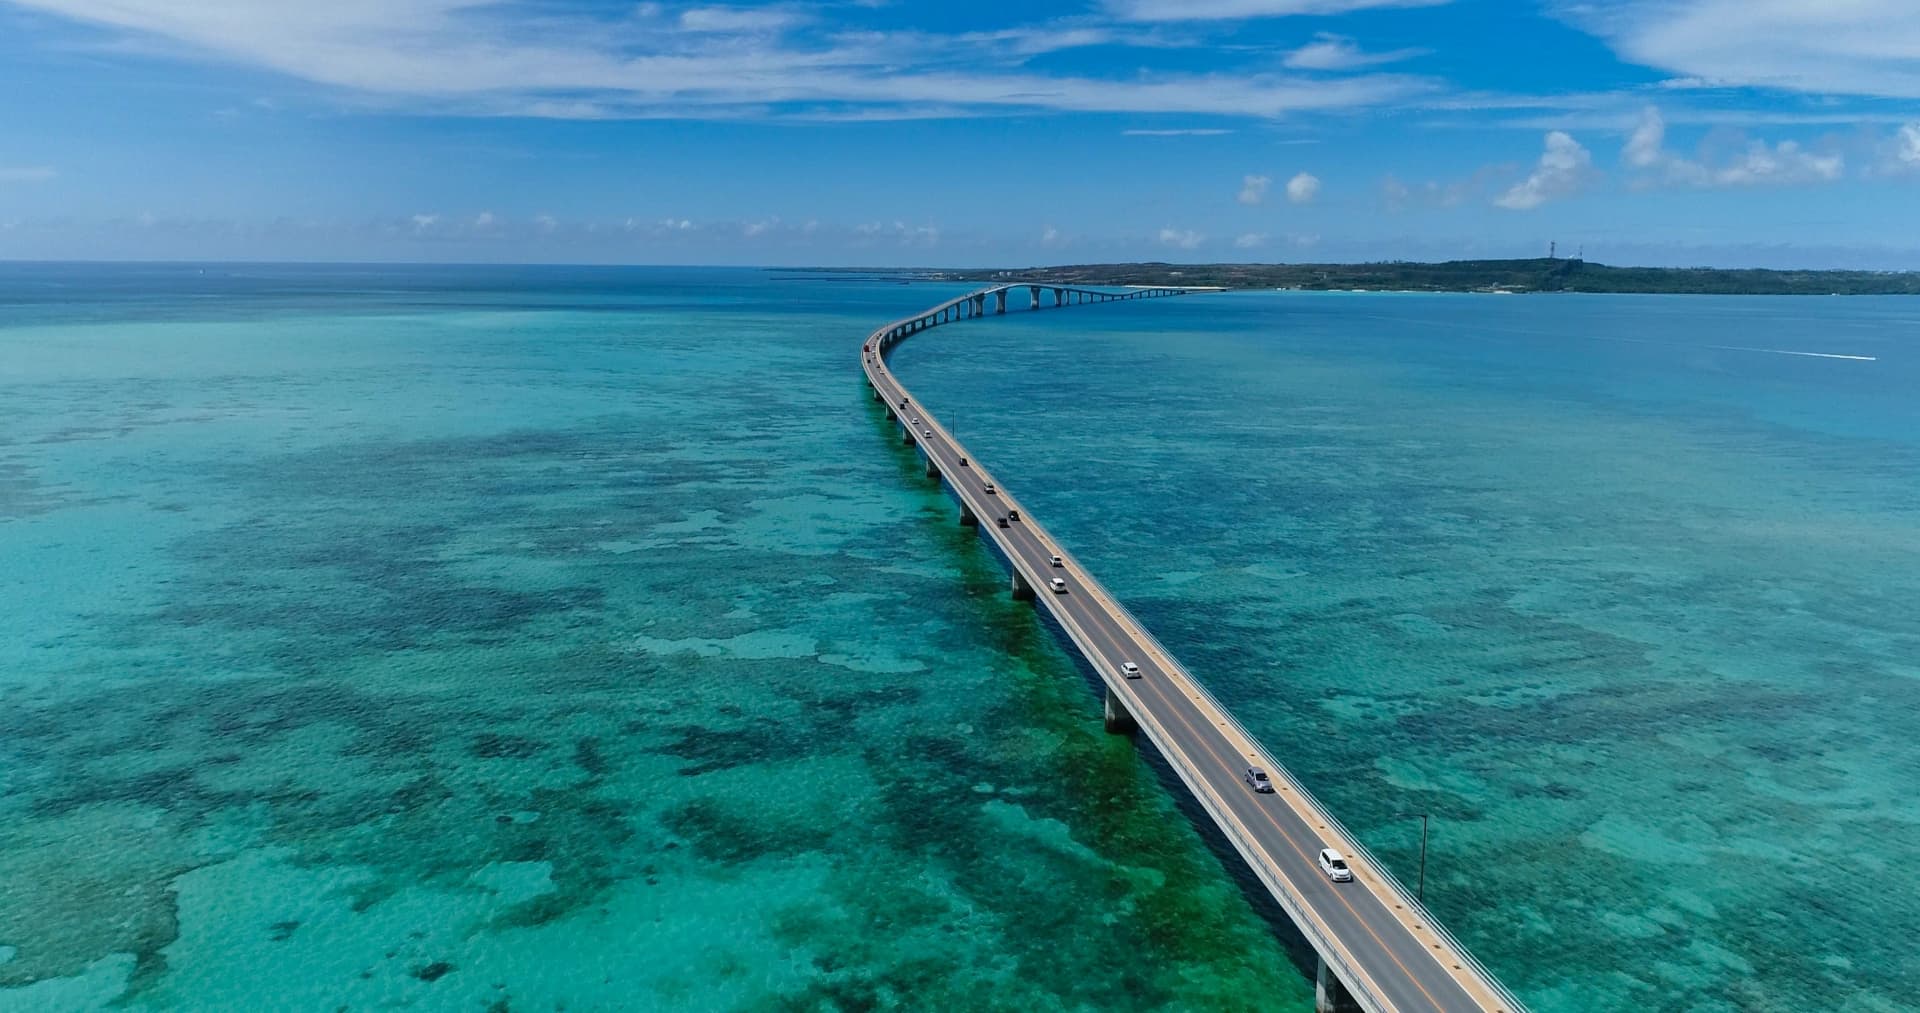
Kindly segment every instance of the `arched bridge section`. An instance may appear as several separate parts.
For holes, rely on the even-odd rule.
[[[1360,1009],[1372,1013],[1523,1013],[1524,1007],[1235,718],[938,420],[887,367],[888,354],[903,340],[940,325],[1003,313],[1173,297],[1201,290],[1169,287],[1114,290],[1014,281],[970,292],[875,329],[862,344],[862,366],[874,397],[924,456],[928,474],[942,479],[960,500],[960,522],[976,525],[1010,561],[1012,591],[1049,612],[1105,684],[1105,722],[1110,731],[1140,735],[1152,744],[1319,955],[1316,1007],[1323,1013]],[[1322,848],[1343,854],[1353,878],[1335,882],[1321,864]],[[1267,784],[1257,784],[1249,768],[1265,771]]]

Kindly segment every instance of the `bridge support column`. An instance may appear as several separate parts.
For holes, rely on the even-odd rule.
[[[960,508],[959,522],[962,526],[977,527],[979,523],[977,517],[969,507],[963,502]]]
[[[874,401],[879,402],[885,401],[879,390],[876,387],[872,389],[872,397]]]
[[[903,442],[910,446],[917,445],[917,441],[915,435],[910,426],[903,428]]]
[[[1067,305],[1066,295],[1064,289],[1054,288],[1053,295],[1055,299],[1055,307],[1061,307]]]
[[[1123,701],[1118,699],[1111,688],[1107,687],[1104,691],[1104,725],[1106,732],[1114,734],[1132,734],[1138,730],[1137,722],[1127,709]]]
[[[1014,570],[1011,575],[1010,588],[1012,596],[1018,600],[1032,600],[1035,596],[1033,589],[1018,570]]]
[[[996,314],[1005,314],[1007,306],[1007,290],[1001,290],[994,293],[996,300]]]
[[[1038,310],[1041,306],[1040,288],[1037,286],[1029,286],[1030,302],[1030,309],[1034,310]]]
[[[1315,1013],[1363,1013],[1362,1008],[1322,958],[1317,957]]]
[[[885,410],[887,418],[891,421],[897,421],[899,417],[894,408],[890,405],[886,405]]]
[[[933,457],[930,454],[926,459],[926,475],[930,477],[939,477],[941,473],[937,464]]]

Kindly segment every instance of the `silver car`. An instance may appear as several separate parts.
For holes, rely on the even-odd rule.
[[[1243,778],[1257,793],[1273,793],[1275,789],[1268,775],[1262,767],[1250,766],[1244,771]]]

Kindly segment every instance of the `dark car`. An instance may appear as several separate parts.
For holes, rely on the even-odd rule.
[[[1008,517],[1002,516],[997,518],[996,517],[997,526],[1004,529],[1009,527]]]
[[[1246,768],[1243,778],[1257,793],[1272,793],[1275,789],[1266,772],[1262,768],[1256,766]]]

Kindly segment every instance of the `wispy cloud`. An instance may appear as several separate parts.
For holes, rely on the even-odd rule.
[[[55,168],[44,166],[34,166],[12,167],[0,166],[0,184],[17,183],[36,183],[49,181],[57,177]]]
[[[887,115],[907,118],[933,108],[951,116],[1003,111],[1120,112],[1275,117],[1291,113],[1381,105],[1431,91],[1435,82],[1401,75],[1369,74],[1327,81],[1262,71],[1142,71],[1107,77],[1044,73],[1022,64],[1016,54],[1113,41],[1114,35],[1100,25],[1042,25],[937,37],[816,26],[797,8],[695,7],[675,14],[654,4],[615,15],[522,0],[349,0],[320,4],[263,5],[239,0],[186,4],[168,0],[0,0],[102,28],[184,59],[215,58],[330,86],[367,101],[445,112],[560,118]]]
[[[1123,136],[1152,137],[1200,136],[1222,136],[1234,133],[1232,129],[1218,128],[1179,128],[1175,129],[1128,129],[1121,132]]]
[[[1155,22],[1238,20],[1307,15],[1334,15],[1369,9],[1441,6],[1450,0],[1109,0],[1105,9],[1124,20]]]
[[[1234,241],[1234,248],[1243,250],[1259,248],[1265,245],[1267,241],[1267,235],[1262,233],[1246,233],[1237,237]]]
[[[1307,172],[1300,172],[1290,179],[1286,185],[1286,193],[1289,201],[1295,204],[1310,204],[1317,196],[1321,188],[1321,182],[1319,178]]]
[[[1205,235],[1190,229],[1177,229],[1170,227],[1163,227],[1158,234],[1158,239],[1161,244],[1189,251],[1196,249],[1205,242]]]
[[[1315,41],[1286,54],[1282,63],[1289,68],[1303,70],[1336,71],[1349,70],[1400,61],[1424,54],[1426,50],[1410,48],[1370,53],[1362,50],[1354,40],[1348,37],[1323,32],[1316,35]]]
[[[1242,186],[1236,198],[1241,205],[1255,206],[1264,203],[1271,181],[1270,177],[1250,174],[1243,177]]]
[[[1568,21],[1598,35],[1626,60],[1677,75],[1675,87],[1758,87],[1802,92],[1902,98],[1920,98],[1920,5],[1903,0],[1558,0],[1558,12]]]
[[[1524,180],[1512,186],[1493,202],[1496,206],[1512,210],[1532,210],[1551,200],[1574,194],[1586,185],[1593,173],[1590,152],[1565,132],[1553,131],[1546,135],[1543,152],[1531,174]]]
[[[1622,150],[1622,162],[1640,173],[1634,182],[1642,186],[1664,183],[1701,187],[1775,185],[1836,181],[1844,175],[1845,159],[1841,153],[1810,151],[1791,139],[1772,144],[1754,139],[1723,159],[1690,158],[1667,149],[1665,142],[1665,122],[1658,108],[1647,107]]]

